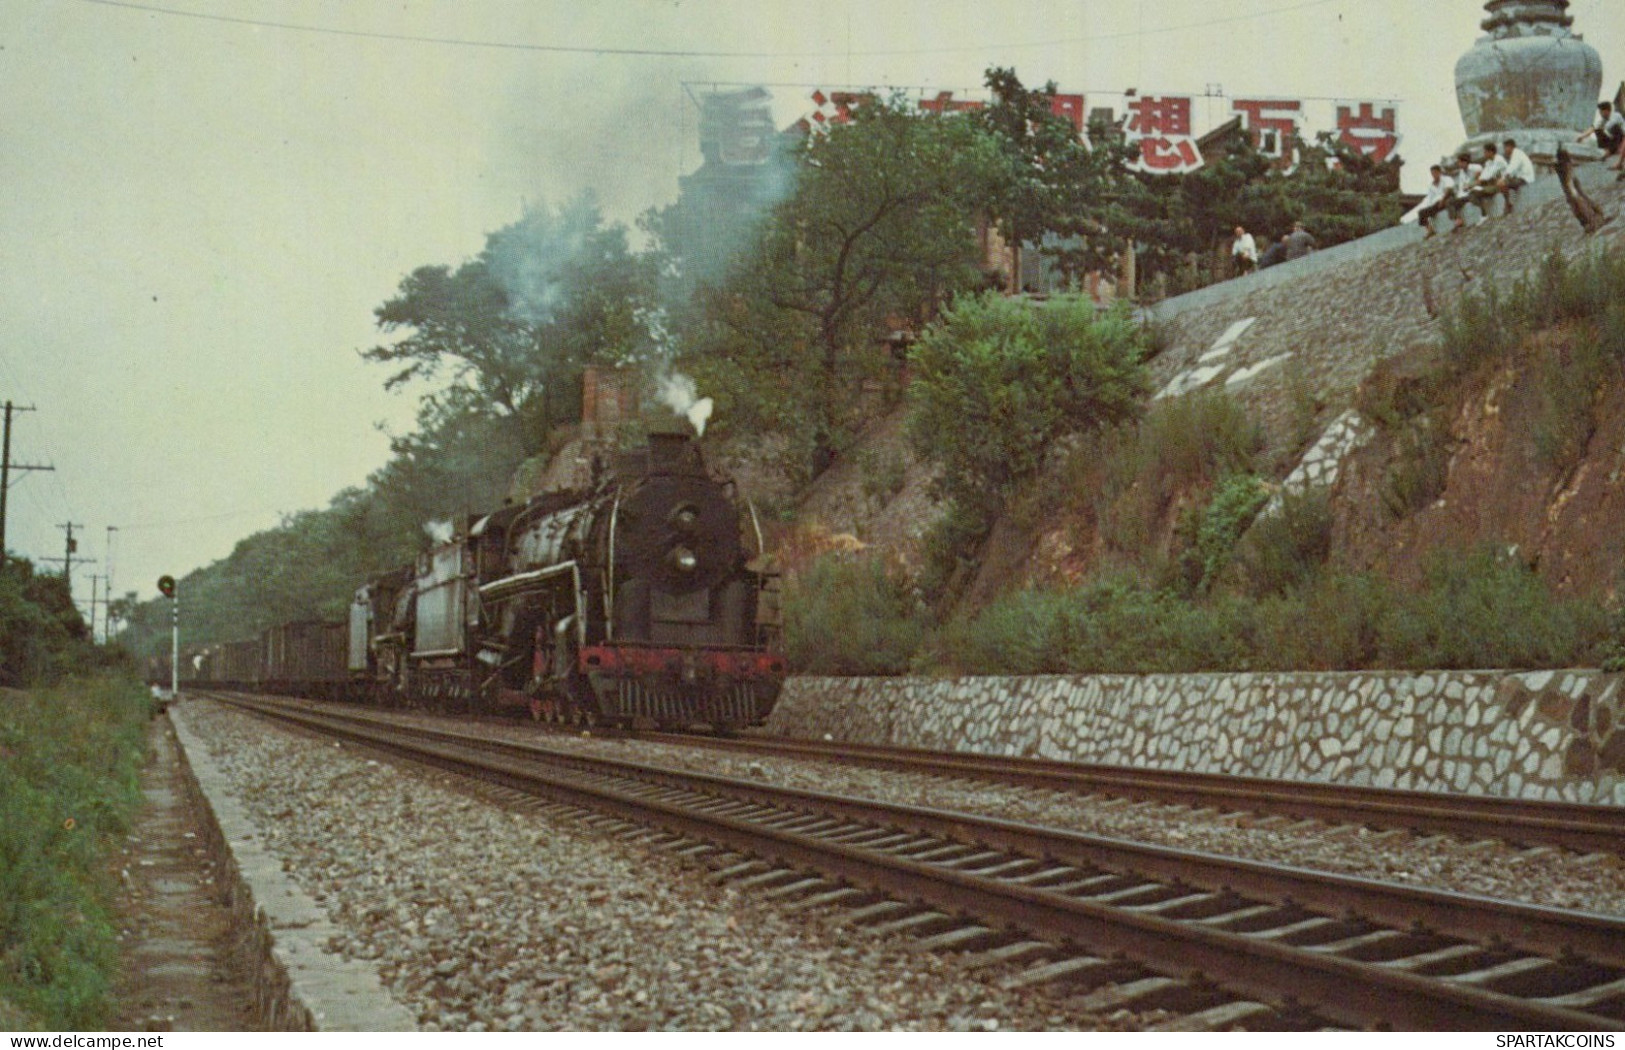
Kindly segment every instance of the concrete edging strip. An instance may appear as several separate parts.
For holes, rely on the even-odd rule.
[[[211,839],[209,846],[225,874],[227,901],[242,925],[261,1016],[271,1030],[364,1031],[416,1031],[413,1013],[389,995],[372,962],[343,959],[323,947],[340,931],[316,903],[283,872],[280,859],[260,846],[257,831],[224,776],[188,723],[185,703],[170,705],[170,718]]]

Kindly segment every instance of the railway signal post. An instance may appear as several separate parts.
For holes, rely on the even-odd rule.
[[[178,596],[176,582],[173,576],[166,574],[159,578],[157,585],[160,592],[171,600],[172,608],[171,684],[170,695],[171,702],[178,698]]]

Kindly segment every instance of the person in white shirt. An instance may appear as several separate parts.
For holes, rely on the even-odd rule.
[[[1504,143],[1505,170],[1500,181],[1504,204],[1504,214],[1511,214],[1514,210],[1514,200],[1518,190],[1534,181],[1537,172],[1530,157],[1519,147],[1514,139],[1508,138]]]
[[[1426,231],[1425,238],[1434,236],[1432,222],[1439,214],[1452,209],[1455,193],[1455,182],[1451,177],[1444,174],[1442,166],[1435,163],[1430,169],[1431,181],[1417,214],[1419,225]]]
[[[1464,152],[1457,156],[1456,172],[1454,177],[1455,189],[1449,209],[1450,214],[1454,221],[1454,230],[1458,231],[1466,227],[1462,209],[1471,201],[1471,193],[1482,170],[1482,166],[1473,162],[1470,153]]]
[[[1258,261],[1258,252],[1254,238],[1244,227],[1238,226],[1235,230],[1235,236],[1232,246],[1232,256],[1238,275],[1245,275],[1256,269]]]
[[[1608,157],[1615,158],[1614,169],[1619,171],[1625,164],[1625,116],[1613,110],[1612,104],[1606,100],[1598,103],[1598,116],[1593,127],[1579,136],[1575,141],[1580,142],[1589,137],[1595,136],[1599,147],[1603,149],[1605,162]],[[1625,171],[1621,171],[1621,178],[1625,178]]]
[[[1507,161],[1498,153],[1494,142],[1486,142],[1483,147],[1483,156],[1478,176],[1470,189],[1471,200],[1478,208],[1485,219],[1490,218],[1490,200],[1504,192],[1504,180],[1507,169]]]

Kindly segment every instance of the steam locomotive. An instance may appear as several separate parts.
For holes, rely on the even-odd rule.
[[[217,646],[194,657],[184,678],[192,682],[448,710],[521,711],[541,720],[581,725],[642,723],[665,727],[704,725],[723,730],[764,723],[782,687],[786,668],[778,643],[777,575],[767,570],[759,519],[732,479],[708,466],[695,439],[684,433],[652,433],[645,447],[611,457],[586,489],[551,493],[461,521],[453,536],[409,564],[371,579],[355,595],[347,624],[284,624],[249,642]]]

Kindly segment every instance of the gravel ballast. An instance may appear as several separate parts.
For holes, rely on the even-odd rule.
[[[635,740],[571,736],[515,726],[502,735],[533,734],[538,743],[608,757],[890,802],[943,808],[1142,842],[1563,908],[1625,915],[1625,864],[1619,854],[1585,857],[1554,848],[1522,849],[1503,842],[1469,842],[1448,836],[1429,836],[1332,825],[1291,826],[1291,822],[1238,814],[1203,813],[1172,805],[1123,805],[1057,792],[768,756],[748,756],[716,750]]]
[[[905,940],[870,937],[815,916],[795,915],[709,879],[707,869],[538,814],[507,809],[475,796],[446,774],[380,763],[349,747],[286,732],[205,701],[189,701],[187,715],[258,827],[264,845],[282,858],[285,869],[345,931],[329,949],[378,962],[385,985],[429,1030],[643,1029],[852,1030],[1134,1029],[1152,1019],[1121,1011],[1104,1018],[1077,1013],[1052,996],[998,988],[999,972],[970,970],[949,957],[907,950]]]

